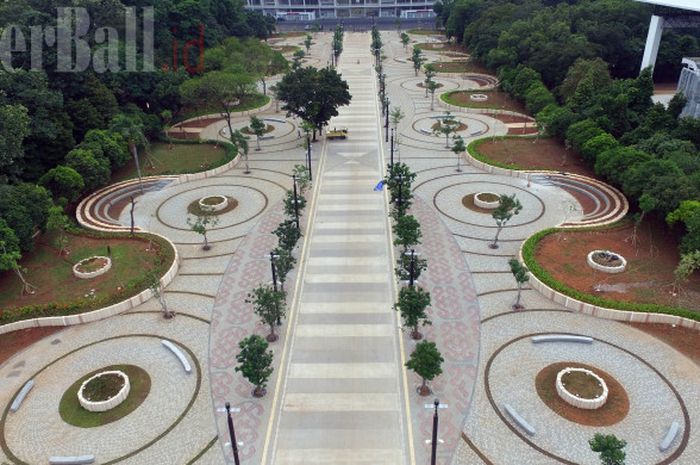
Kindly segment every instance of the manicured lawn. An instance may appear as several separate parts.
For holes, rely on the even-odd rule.
[[[432,62],[437,72],[466,73],[493,74],[493,72],[478,63],[477,63],[472,60],[458,60],[460,61],[440,62]]]
[[[85,428],[98,427],[119,420],[132,412],[143,403],[150,391],[151,385],[151,380],[147,372],[141,368],[133,365],[113,365],[87,374],[83,376],[70,386],[61,399],[59,406],[59,412],[63,420],[70,425]],[[117,370],[124,372],[129,377],[130,385],[130,391],[128,397],[118,406],[105,412],[91,412],[85,409],[80,405],[77,394],[82,383],[99,372]]]
[[[146,273],[151,271],[160,276],[170,267],[172,258],[167,258],[172,251],[161,250],[161,245],[153,241],[149,250],[149,240],[142,238],[129,238],[125,236],[116,238],[100,238],[77,235],[69,235],[68,249],[70,254],[59,257],[57,250],[52,247],[46,236],[39,239],[34,252],[25,255],[20,264],[26,271],[26,279],[37,288],[35,295],[21,295],[21,282],[15,274],[8,271],[0,274],[0,315],[11,309],[27,306],[39,306],[49,304],[63,305],[82,304],[83,311],[100,308],[113,299],[123,300],[139,292],[146,287],[142,284],[133,289],[134,284],[143,279]],[[106,274],[92,279],[79,279],[72,274],[72,266],[82,259],[95,255],[108,256],[107,246],[111,248],[112,267]]]
[[[211,144],[173,144],[171,149],[167,143],[156,143],[150,145],[149,151],[140,151],[140,161],[143,176],[191,173],[207,170],[221,165],[227,161],[227,154],[224,147]],[[138,177],[135,164],[132,159],[129,163],[113,174],[112,183]]]
[[[504,92],[496,90],[477,91],[453,91],[440,96],[446,102],[450,104],[462,107],[476,108],[495,109],[512,111],[524,114],[528,114],[526,108],[520,103]],[[469,98],[473,94],[482,94],[488,97],[486,101],[476,101]]]

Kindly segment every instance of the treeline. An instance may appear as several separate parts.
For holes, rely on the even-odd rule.
[[[57,26],[57,8],[66,6],[65,2],[54,0],[17,0],[0,3],[0,33],[11,31],[16,41],[20,31],[24,37],[26,52],[12,52],[10,70],[5,59],[0,67],[0,242],[0,254],[16,256],[32,249],[34,233],[45,229],[49,207],[54,203],[64,207],[78,200],[80,196],[109,183],[113,171],[126,163],[152,140],[162,137],[164,127],[169,125],[187,103],[183,84],[193,80],[182,61],[184,43],[194,40],[189,56],[189,71],[196,73],[215,72],[242,75],[241,95],[256,93],[256,80],[263,80],[267,72],[286,65],[286,61],[263,42],[274,30],[274,20],[246,10],[238,0],[198,1],[182,0],[142,1],[76,2],[72,5],[86,8],[91,20],[90,28],[83,38],[88,41],[92,57],[105,47],[96,41],[97,27],[109,26],[118,32],[120,71],[100,73],[91,66],[80,72],[58,72],[56,48],[42,44],[42,69],[32,69],[31,32]],[[135,6],[137,13],[137,60],[142,60],[142,8],[154,6],[154,72],[131,72],[126,70],[125,6]],[[200,31],[206,52],[207,67],[198,68]],[[0,259],[0,270],[9,269],[15,262],[14,258],[7,263]],[[176,71],[174,57],[181,61]],[[176,56],[173,51],[174,44],[180,49]]]
[[[579,153],[597,174],[620,188],[638,209],[635,219],[637,224],[650,212],[667,219],[670,224],[679,222],[685,224],[686,234],[680,247],[684,254],[700,248],[700,119],[678,118],[687,100],[681,95],[675,96],[668,106],[652,103],[653,83],[651,71],[638,72],[650,11],[647,6],[625,0],[563,2],[459,0],[437,8],[450,35],[460,36],[474,57],[497,69],[502,89],[525,104],[545,134],[555,137]],[[664,37],[656,74],[672,73],[669,47],[676,47],[674,60],[700,52],[696,36],[668,32]]]

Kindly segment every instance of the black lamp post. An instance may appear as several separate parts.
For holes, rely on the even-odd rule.
[[[300,229],[299,220],[298,200],[297,183],[296,175],[293,175],[293,186],[294,202],[295,222],[297,229]]]
[[[394,161],[394,131],[393,127],[391,131],[390,146],[390,164],[393,169]]]
[[[411,248],[409,271],[410,276],[409,279],[409,283],[410,287],[413,287],[415,278],[414,279],[415,273],[415,250]]]
[[[397,208],[400,213],[402,202],[402,175],[398,173],[398,177],[397,182],[398,182],[397,189],[397,197],[396,202]]]
[[[438,424],[438,409],[440,405],[439,399],[436,398],[434,402],[434,408],[433,425],[432,436],[431,449],[432,447],[431,456],[431,465],[436,465],[437,442],[438,442],[437,438]]]
[[[385,98],[386,105],[385,114],[385,142],[388,142],[389,136],[389,100],[388,96],[386,97]]]
[[[309,181],[312,181],[312,175],[311,156],[311,144],[310,137],[311,136],[307,135],[307,166],[309,177]]]
[[[231,444],[234,458],[235,465],[240,465],[240,461],[238,453],[238,448],[235,433],[233,422],[231,414],[231,410],[230,403],[226,401],[225,406],[227,415],[228,427]]]

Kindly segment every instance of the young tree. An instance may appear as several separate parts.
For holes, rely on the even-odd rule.
[[[429,92],[431,96],[431,100],[430,109],[432,112],[434,109],[434,103],[435,91],[439,88],[439,84],[431,79],[431,80],[427,81],[426,85],[426,89],[428,93]]]
[[[296,258],[291,253],[291,252],[281,247],[277,247],[273,252],[277,257],[275,260],[275,265],[278,279],[280,283],[280,288],[283,293],[284,291],[284,285],[287,279],[288,274],[294,267],[296,263]]]
[[[404,48],[404,50],[407,50],[407,47],[410,41],[410,38],[408,34],[404,32],[402,32],[400,36],[400,39],[402,44]]]
[[[11,270],[15,273],[22,283],[22,294],[34,294],[37,288],[28,282],[24,276],[25,272],[19,267],[19,261],[22,257],[20,252],[19,241],[13,231],[1,217],[0,220],[0,271],[7,271]]]
[[[61,256],[64,252],[68,243],[68,239],[66,233],[67,230],[70,226],[70,221],[68,217],[64,212],[62,207],[56,205],[49,208],[48,217],[46,227],[47,230],[55,234],[54,241],[54,245],[58,250],[58,255]]]
[[[414,46],[412,55],[411,59],[414,68],[415,76],[418,76],[418,72],[419,72],[423,64],[426,60],[422,53],[421,49]]]
[[[427,260],[418,257],[417,254],[412,258],[410,253],[401,253],[399,258],[397,260],[397,267],[395,268],[395,272],[399,280],[404,281],[410,281],[411,275],[411,263],[413,259],[413,277],[414,281],[419,279],[422,272],[427,269]]]
[[[194,232],[203,236],[203,250],[207,251],[211,249],[211,247],[208,242],[208,238],[207,234],[210,229],[218,224],[219,220],[217,216],[207,212],[203,212],[200,214],[196,215],[196,219],[192,220],[189,216],[187,219],[187,223]]]
[[[158,301],[161,307],[162,312],[165,319],[171,319],[175,316],[175,312],[170,309],[165,298],[164,291],[162,284],[159,278],[156,274],[152,272],[148,272],[146,277],[147,281],[148,287],[151,291],[153,295]]]
[[[313,44],[312,40],[312,36],[309,34],[307,34],[304,41],[304,45],[306,49],[306,54],[308,55],[310,52],[311,45]]]
[[[464,152],[466,152],[466,147],[463,139],[461,136],[453,137],[453,145],[451,149],[456,155],[457,161],[457,165],[456,172],[462,172],[461,165],[461,157]]]
[[[430,325],[431,323],[425,310],[431,304],[430,294],[417,286],[407,286],[402,288],[399,293],[398,300],[394,307],[401,315],[404,325],[411,328],[411,337],[415,340],[419,340],[423,337],[418,328],[421,326]]]
[[[684,285],[689,279],[692,274],[698,270],[700,270],[700,250],[694,250],[696,251],[682,254],[680,261],[674,271],[673,295],[677,296],[681,294]]]
[[[657,207],[657,199],[646,193],[645,193],[640,196],[638,203],[639,203],[640,212],[634,215],[634,222],[632,234],[629,239],[637,252],[638,252],[638,237],[637,235],[639,226],[641,225],[646,215]]]
[[[270,327],[270,332],[267,337],[267,342],[273,342],[277,340],[278,336],[275,332],[276,323],[282,319],[285,315],[285,297],[284,292],[279,290],[275,291],[271,285],[260,285],[249,293],[245,302],[253,304],[254,309],[254,313],[260,317],[262,322]]]
[[[301,68],[303,63],[302,62],[305,56],[305,54],[303,50],[296,50],[293,54],[292,63],[291,67],[292,71],[295,71]]]
[[[294,220],[284,220],[273,233],[278,237],[279,246],[283,249],[291,253],[301,236],[300,230],[296,228]]]
[[[310,184],[309,175],[306,165],[298,164],[293,167],[293,172],[296,176],[297,184],[299,191],[299,195],[303,196],[305,192],[308,188]]]
[[[406,253],[410,247],[414,246],[420,243],[421,233],[419,222],[411,215],[404,215],[399,217],[393,227],[393,231],[395,236],[394,245],[403,247],[403,253]]]
[[[395,163],[392,165],[388,165],[388,172],[385,181],[390,194],[390,201],[393,206],[391,216],[396,220],[405,214],[412,204],[413,194],[411,188],[412,183],[417,174],[411,172],[409,167],[403,163]]]
[[[122,114],[115,117],[111,122],[110,129],[115,132],[119,133],[127,141],[129,149],[132,154],[137,170],[141,192],[143,193],[142,178],[138,150],[140,148],[144,148],[148,146],[148,142],[144,134],[143,124],[135,119]],[[76,169],[83,176],[87,187],[89,184],[85,176],[80,170]]]
[[[258,335],[252,335],[242,340],[239,344],[240,351],[236,358],[238,364],[235,368],[235,372],[240,372],[249,382],[255,386],[253,393],[254,397],[263,397],[266,393],[266,385],[273,371],[272,363],[273,361],[273,353],[269,350],[267,341]]]
[[[434,134],[441,134],[445,136],[446,143],[445,148],[449,148],[449,139],[451,135],[455,133],[460,124],[460,122],[448,111],[443,118],[438,121],[438,126],[434,130]]]
[[[236,129],[231,133],[230,140],[236,149],[237,153],[243,153],[245,165],[244,174],[250,174],[249,159],[248,157],[249,149],[248,139],[240,130]]]
[[[444,360],[434,342],[423,341],[416,344],[415,350],[411,353],[410,358],[406,363],[405,366],[413,371],[422,378],[422,383],[418,391],[421,396],[429,395],[431,391],[427,385],[427,381],[431,381],[442,373],[441,366]]]
[[[173,149],[172,139],[170,135],[170,124],[172,121],[173,115],[171,111],[166,109],[161,112],[160,115],[163,125],[163,132],[169,144],[169,150]]]
[[[602,465],[624,465],[626,456],[624,449],[627,445],[626,441],[618,439],[615,435],[605,435],[598,433],[596,433],[593,438],[588,441],[592,451],[599,453]]]
[[[399,143],[398,142],[398,137],[399,135],[398,130],[398,126],[405,115],[402,111],[400,107],[395,107],[390,113],[390,121],[394,130],[395,136],[396,137],[395,142]]]
[[[520,310],[525,307],[520,304],[522,287],[529,279],[528,269],[523,265],[515,258],[511,258],[509,262],[510,269],[516,281],[518,290],[516,302],[513,306],[513,310]]]
[[[510,195],[501,195],[499,199],[499,206],[493,211],[492,216],[496,223],[497,227],[497,231],[493,243],[488,246],[493,249],[498,248],[498,239],[501,231],[506,224],[516,215],[522,210],[522,206],[520,202],[514,194]]]
[[[286,216],[291,219],[295,218],[295,207],[294,203],[295,201],[294,194],[293,190],[287,190],[284,201],[284,211]],[[300,216],[302,212],[306,205],[306,199],[301,195],[297,195],[297,206]]]
[[[425,97],[428,98],[429,87],[429,83],[433,83],[433,79],[437,73],[434,64],[430,64],[426,64],[424,68],[425,79],[424,81],[425,93]],[[432,102],[431,104],[431,111],[432,109]]]
[[[256,137],[257,146],[256,151],[261,151],[260,142],[260,138],[264,135],[266,128],[265,122],[261,119],[255,116],[250,116],[250,122],[249,127],[251,131]]]

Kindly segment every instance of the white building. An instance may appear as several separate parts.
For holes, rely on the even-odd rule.
[[[360,18],[393,17],[411,19],[419,19],[436,17],[433,8],[434,0],[246,0],[246,7],[252,10],[259,11],[285,21],[312,21],[318,19],[339,19]]]
[[[681,71],[677,91],[682,92],[688,101],[680,116],[688,116],[700,118],[700,58],[683,58],[684,67]]]

